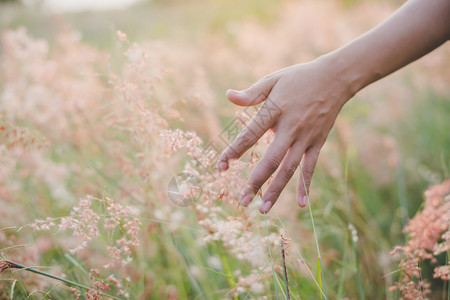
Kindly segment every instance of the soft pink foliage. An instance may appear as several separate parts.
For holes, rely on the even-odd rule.
[[[118,30],[116,48],[105,53],[82,43],[80,33],[65,28],[57,30],[54,43],[31,37],[23,28],[3,31],[1,35],[0,79],[0,194],[0,228],[31,223],[34,231],[13,233],[0,231],[0,249],[33,241],[33,246],[7,251],[7,255],[26,265],[37,265],[47,251],[62,247],[95,271],[90,274],[91,288],[85,296],[91,299],[101,298],[101,291],[115,289],[120,295],[127,296],[125,277],[147,284],[144,298],[165,298],[154,291],[152,274],[142,274],[141,264],[156,260],[152,257],[165,242],[161,236],[195,224],[197,237],[194,246],[203,251],[207,245],[223,245],[226,254],[249,265],[251,270],[232,270],[237,279],[231,295],[248,292],[263,296],[267,287],[261,282],[272,275],[267,265],[267,245],[279,250],[279,230],[271,215],[263,217],[269,228],[268,236],[255,205],[244,211],[238,203],[245,179],[273,137],[270,131],[241,160],[233,162],[226,174],[217,172],[215,162],[227,142],[217,140],[222,131],[221,117],[233,117],[236,107],[222,105],[224,98],[221,84],[237,84],[232,88],[244,88],[259,77],[289,64],[307,61],[350,40],[392,12],[392,7],[367,3],[348,11],[331,1],[287,2],[280,3],[281,19],[267,27],[252,20],[229,24],[224,35],[207,36],[198,43],[153,40],[140,45],[130,42],[126,34]],[[438,204],[428,204],[424,215],[408,225],[412,240],[403,250],[408,259],[403,266],[410,279],[418,278],[417,259],[430,258],[448,250],[450,233],[441,213],[445,215],[444,204],[436,200]],[[367,92],[367,105],[375,107],[365,120],[370,124],[395,120],[414,91],[395,78]],[[446,96],[449,73],[449,47],[441,53],[424,59],[410,79],[419,85],[433,73],[432,87]],[[166,193],[167,184],[176,173],[193,175],[201,185],[201,194],[190,209],[181,209],[171,204]],[[343,115],[337,122],[337,130],[344,146],[353,142],[366,151],[360,151],[371,173],[376,173],[381,160],[373,160],[375,148],[357,135],[357,130],[364,130],[364,138],[380,144],[367,127],[354,129]],[[312,244],[313,237],[309,229],[298,222],[298,211],[291,199],[296,191],[289,186],[276,208],[292,221],[293,231],[306,246]],[[321,157],[323,169],[337,178],[343,174],[342,165],[333,159],[340,147],[328,142]],[[257,109],[237,112],[234,124],[238,130],[248,122]],[[48,282],[31,277],[24,285],[44,290]],[[435,276],[448,280],[449,267],[436,266]],[[178,289],[168,284],[166,297],[177,297]],[[390,169],[381,169],[379,178],[389,178]],[[274,270],[280,273],[280,266],[275,262]],[[82,296],[73,290],[75,298]],[[311,269],[305,262],[304,270]],[[62,274],[56,267],[55,273]]]
[[[405,246],[397,246],[391,254],[402,257],[400,265],[402,272],[402,278],[392,289],[398,288],[405,299],[426,299],[430,293],[430,284],[422,280],[420,262],[423,260],[430,260],[435,263],[436,261],[435,256],[448,251],[450,246],[449,238],[450,234],[450,180],[447,180],[441,184],[433,186],[424,193],[425,199],[423,209],[414,218],[410,220],[404,231],[408,236],[409,240]],[[444,280],[448,280],[450,274],[449,263],[447,260],[444,265],[434,268],[434,277]]]
[[[117,264],[126,264],[130,262],[132,251],[135,247],[139,246],[139,230],[141,223],[137,217],[134,217],[130,208],[115,202],[111,198],[100,199],[89,197],[80,200],[79,205],[74,207],[69,216],[56,219],[48,218],[45,220],[36,220],[31,226],[36,230],[49,230],[56,226],[60,232],[68,231],[72,232],[74,236],[78,237],[80,241],[76,247],[70,250],[73,254],[81,251],[87,247],[90,241],[98,236],[101,230],[112,231],[117,231],[119,235],[116,239],[112,240],[111,246],[107,246],[110,262],[104,267],[111,267]],[[97,207],[93,206],[93,201],[98,203]]]

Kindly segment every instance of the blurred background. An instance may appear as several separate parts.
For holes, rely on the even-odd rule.
[[[322,151],[311,187],[311,211],[295,206],[295,180],[291,181],[269,216],[259,216],[255,206],[245,210],[236,205],[240,188],[257,160],[265,152],[270,136],[264,139],[227,175],[219,174],[211,167],[191,163],[209,155],[205,150],[209,144],[221,151],[229,141],[223,140],[223,132],[243,112],[225,99],[227,88],[244,89],[266,74],[292,64],[306,62],[345,44],[390,16],[404,1],[338,0],[301,1],[283,0],[93,0],[89,1],[25,0],[1,0],[0,5],[0,141],[0,252],[3,258],[27,265],[48,267],[44,271],[85,285],[71,290],[57,281],[21,271],[0,273],[0,297],[67,299],[73,293],[89,299],[86,289],[100,299],[106,292],[119,298],[144,299],[287,299],[286,285],[293,299],[363,299],[398,299],[401,294],[395,283],[410,278],[420,291],[423,278],[429,283],[430,299],[448,298],[448,282],[432,276],[436,266],[449,266],[446,251],[420,261],[420,278],[411,278],[399,265],[407,255],[395,258],[389,253],[397,245],[404,245],[413,238],[401,230],[424,208],[424,191],[450,178],[450,48],[448,43],[418,61],[361,91],[344,107]],[[169,181],[182,171],[197,177],[203,193],[193,206],[179,207],[170,203],[166,191]],[[281,260],[281,234],[290,240],[286,261]],[[444,224],[436,238],[448,228],[448,210],[435,219]],[[316,237],[321,250],[322,263],[317,263]],[[435,196],[442,200],[447,193],[444,186]],[[283,277],[286,266],[289,283]]]

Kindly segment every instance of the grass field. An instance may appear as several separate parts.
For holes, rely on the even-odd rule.
[[[225,97],[226,88],[244,89],[266,74],[294,63],[306,62],[343,45],[386,18],[400,2],[250,0],[240,1],[149,1],[121,11],[87,12],[58,15],[9,3],[0,5],[0,299],[15,299],[227,299],[447,299],[449,294],[450,128],[450,48],[448,43],[415,63],[358,93],[343,109],[321,153],[311,187],[310,206],[300,209],[295,202],[296,180],[291,181],[268,216],[257,212],[257,202],[246,209],[238,205],[239,193],[247,177],[272,138],[269,133],[226,173],[219,173],[215,166],[218,154],[230,143],[234,132],[249,120],[249,112],[230,104]],[[182,176],[191,178],[182,191],[192,193],[179,204],[173,189]]]

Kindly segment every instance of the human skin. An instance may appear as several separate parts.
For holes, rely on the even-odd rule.
[[[269,128],[275,132],[274,138],[248,179],[240,200],[242,205],[248,206],[261,187],[271,175],[275,174],[263,196],[263,201],[259,209],[261,213],[268,213],[277,200],[280,194],[300,164],[301,168],[297,192],[297,204],[302,207],[307,206],[307,196],[312,177],[320,151],[343,105],[361,89],[403,67],[431,51],[450,39],[450,0],[409,0],[384,22],[346,45],[309,63],[294,65],[266,76],[247,89],[241,91],[229,90],[225,94],[232,103],[242,106],[250,106],[264,102],[259,112],[224,151],[218,161],[219,170],[224,171],[228,169],[230,160],[237,159],[253,146]]]

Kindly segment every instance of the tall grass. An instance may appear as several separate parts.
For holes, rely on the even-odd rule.
[[[406,225],[423,220],[421,211],[432,211],[437,219],[445,217],[445,184],[431,189],[436,196],[422,195],[428,187],[445,181],[450,169],[447,78],[450,64],[447,47],[358,95],[344,108],[322,151],[308,198],[308,209],[300,209],[295,204],[295,181],[289,184],[270,214],[259,215],[256,203],[245,209],[238,205],[239,193],[250,171],[273,138],[270,132],[225,174],[214,169],[216,156],[230,141],[226,125],[239,130],[250,119],[252,111],[242,111],[225,102],[223,91],[226,87],[243,88],[264,74],[292,63],[311,59],[347,41],[394,10],[372,2],[343,8],[333,2],[284,2],[277,6],[277,13],[252,19],[241,15],[237,19],[228,15],[187,42],[172,35],[136,44],[122,32],[110,39],[100,50],[87,44],[89,38],[62,26],[49,38],[35,38],[24,29],[2,31],[0,58],[0,249],[0,298],[100,299],[105,293],[117,298],[142,299],[351,299],[396,299],[401,296],[393,291],[405,278],[429,284],[427,298],[448,296],[447,279],[444,274],[448,265],[445,230],[436,234],[436,255],[429,249],[417,248],[423,256],[400,251],[400,265],[389,253],[396,246],[415,242],[414,231],[401,232]],[[167,192],[169,184],[176,174],[190,175],[200,185],[202,193],[191,200],[188,207],[177,206]],[[420,280],[413,276],[417,270],[404,268],[413,259],[420,259]],[[429,209],[432,198],[441,203],[437,211]],[[29,266],[46,266],[46,271],[30,272]],[[291,244],[283,248],[281,235]],[[190,33],[179,27],[180,35]]]

